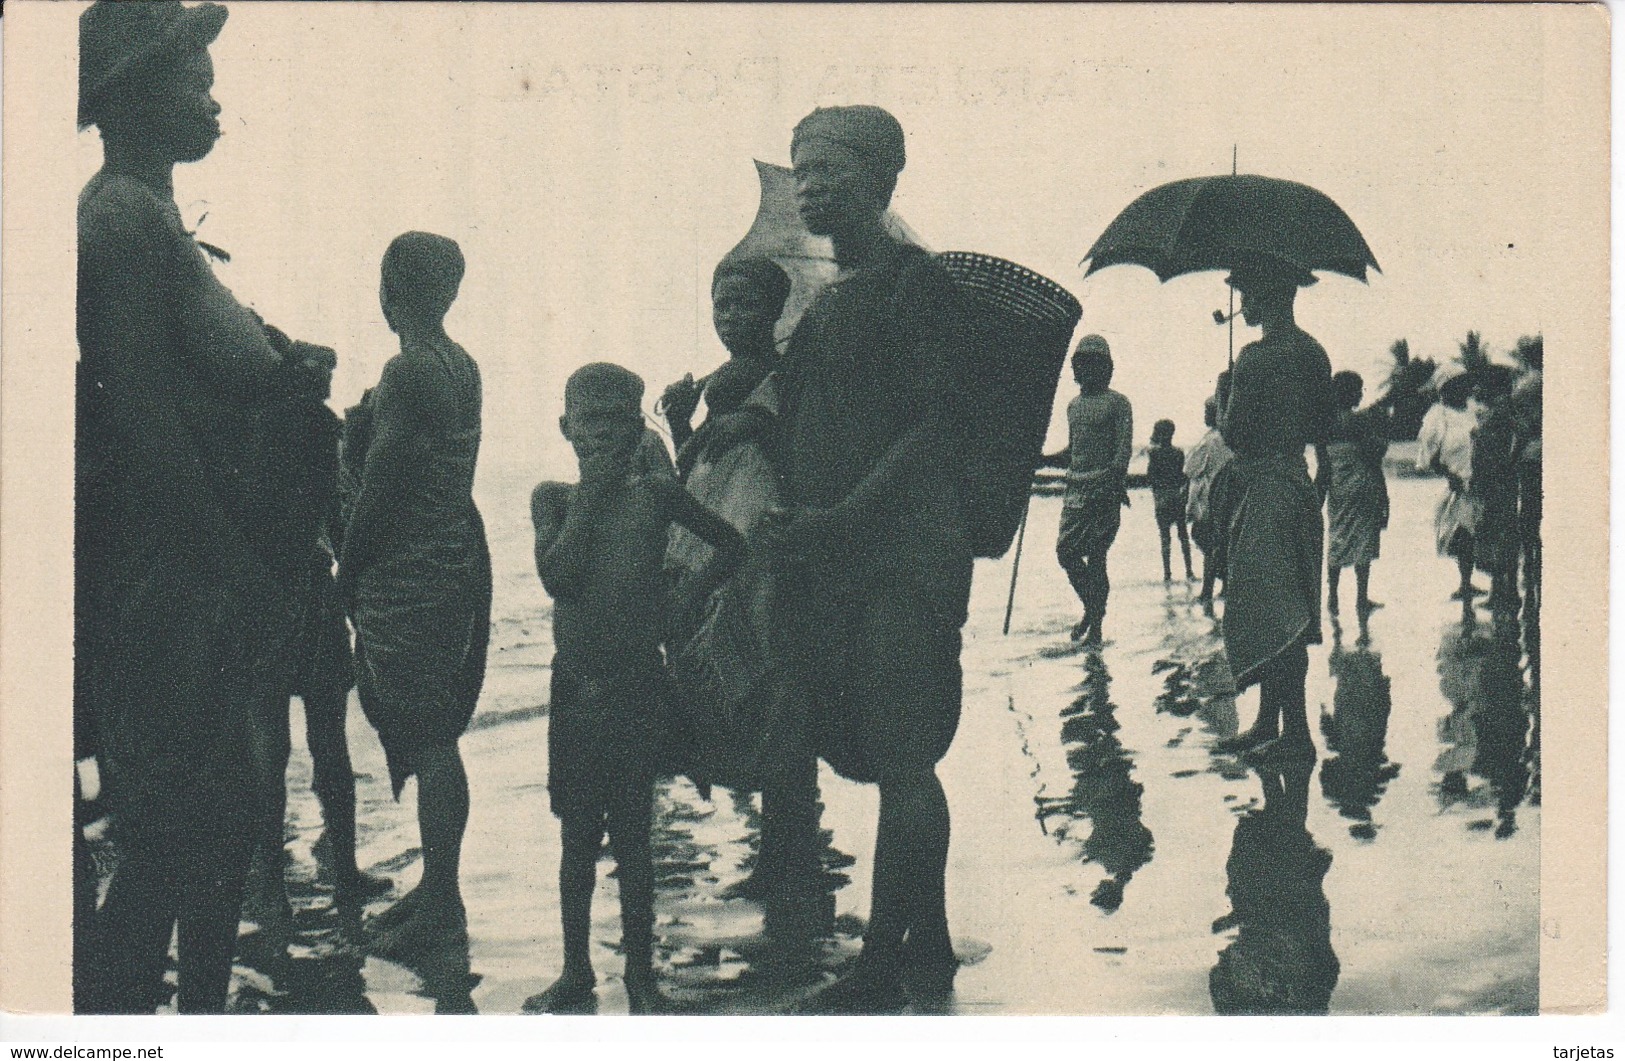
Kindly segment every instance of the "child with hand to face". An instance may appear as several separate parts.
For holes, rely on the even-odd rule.
[[[554,657],[549,729],[549,792],[553,812],[562,821],[562,849],[559,882],[566,963],[558,981],[524,1005],[528,1011],[571,1012],[592,1006],[596,981],[589,955],[590,908],[600,847],[606,830],[617,862],[622,912],[626,991],[633,1014],[667,1009],[652,973],[653,879],[649,832],[654,784],[667,737],[661,726],[665,678],[660,647],[670,609],[694,609],[735,570],[743,555],[743,539],[732,526],[699,504],[670,476],[639,473],[634,457],[642,435],[643,380],[622,366],[595,362],[576,371],[567,382],[561,430],[577,453],[580,483],[543,482],[532,494],[536,568],[554,602]],[[669,593],[662,567],[670,528],[675,522],[715,548],[711,563],[689,573]]]

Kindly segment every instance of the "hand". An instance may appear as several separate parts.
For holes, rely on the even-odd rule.
[[[1466,486],[1461,478],[1453,473],[1447,472],[1445,474],[1448,484],[1451,490],[1458,493],[1466,493]]]
[[[659,405],[668,422],[679,421],[686,423],[692,418],[701,396],[701,389],[691,374],[667,387],[662,395]]]
[[[846,528],[834,509],[794,508],[775,506],[765,511],[762,526],[762,543],[769,552],[788,562],[806,562],[827,554],[846,536]]]

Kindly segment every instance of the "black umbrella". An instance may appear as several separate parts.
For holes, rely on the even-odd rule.
[[[1309,272],[1330,270],[1365,282],[1367,267],[1381,270],[1362,235],[1344,211],[1324,193],[1298,182],[1253,175],[1231,175],[1184,179],[1156,187],[1139,197],[1118,215],[1088,252],[1086,276],[1111,265],[1134,264],[1151,269],[1163,282],[1186,273],[1256,264],[1285,264]]]

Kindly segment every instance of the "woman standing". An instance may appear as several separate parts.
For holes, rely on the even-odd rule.
[[[1417,470],[1443,475],[1449,485],[1434,514],[1438,555],[1455,557],[1460,577],[1459,589],[1450,597],[1467,605],[1483,591],[1471,584],[1475,555],[1475,534],[1479,520],[1479,501],[1470,493],[1474,436],[1479,415],[1467,405],[1473,390],[1473,381],[1460,364],[1448,363],[1438,368],[1429,386],[1438,393],[1439,401],[1427,410],[1418,434]]]
[[[162,977],[169,941],[178,928],[179,1010],[217,1013],[225,1008],[252,832],[260,820],[257,707],[285,681],[298,604],[296,584],[315,536],[299,493],[311,473],[297,430],[326,387],[327,372],[238,302],[217,280],[174,205],[173,169],[208,156],[220,134],[209,47],[228,17],[218,4],[103,2],[81,15],[79,121],[101,131],[105,163],[81,193],[78,208],[78,394],[75,520],[75,712],[91,728],[104,792],[115,819],[119,864],[96,920],[87,1007],[96,1012],[151,1013],[163,999]]]
[[[1327,609],[1333,616],[1339,613],[1338,591],[1342,569],[1351,566],[1355,569],[1357,588],[1357,612],[1363,616],[1382,605],[1369,596],[1370,565],[1380,553],[1380,535],[1388,524],[1389,505],[1382,464],[1388,444],[1368,415],[1355,412],[1363,395],[1363,380],[1356,372],[1344,371],[1333,376],[1332,385],[1338,409],[1328,442],[1317,451],[1317,483],[1326,501],[1329,536],[1327,559]]]

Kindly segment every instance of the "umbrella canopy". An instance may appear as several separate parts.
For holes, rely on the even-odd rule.
[[[833,246],[829,238],[812,235],[802,222],[795,204],[794,178],[791,169],[757,160],[756,165],[761,186],[761,196],[757,215],[744,238],[724,258],[770,258],[786,270],[792,281],[792,290],[775,331],[778,344],[782,349],[803,313],[820,291],[832,281],[836,274]],[[910,227],[889,210],[885,218],[888,230],[898,240],[920,246],[925,246]]]
[[[1148,267],[1163,281],[1188,273],[1272,262],[1292,266],[1305,272],[1330,271],[1365,281],[1367,268],[1380,269],[1363,236],[1345,212],[1327,195],[1302,183],[1254,175],[1224,175],[1181,180],[1156,187],[1140,196],[1118,215],[1085,256],[1089,263],[1085,276],[1112,265],[1131,264]]]

